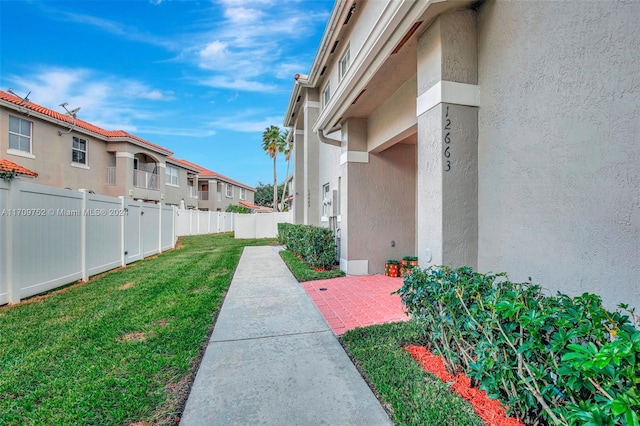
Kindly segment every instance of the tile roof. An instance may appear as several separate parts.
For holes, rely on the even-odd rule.
[[[239,201],[239,204],[250,209],[254,210],[258,213],[269,213],[273,212],[273,209],[269,207],[260,206],[255,204],[249,203],[245,201]]]
[[[129,133],[123,130],[106,130],[80,119],[76,119],[74,126],[99,135],[105,138],[107,141],[119,138],[126,138],[139,143],[152,149],[169,155],[173,154],[173,152],[161,146],[152,143]],[[72,117],[47,108],[31,102],[26,103],[23,99],[8,93],[0,90],[0,100],[8,102],[21,107],[41,114],[54,119],[71,125],[75,121]]]
[[[197,170],[200,177],[218,179],[255,192],[256,188],[250,186],[185,160],[170,157],[173,152],[161,146],[152,143],[122,130],[106,130],[80,119],[76,119],[75,123],[75,127],[88,131],[101,136],[107,141],[116,141],[123,138],[131,140],[149,148],[163,153],[168,156],[169,161],[176,162],[185,166],[190,169]],[[9,93],[0,90],[0,99],[15,105],[41,114],[64,123],[73,124],[73,118],[69,116],[30,102],[26,102],[22,99]]]
[[[15,171],[17,173],[23,175],[31,176],[35,178],[39,174],[8,160],[0,160],[0,171],[7,172]]]
[[[250,186],[240,182],[227,177],[218,173],[205,168],[198,165],[189,161],[180,159],[172,158],[173,161],[177,161],[191,168],[199,170],[198,177],[207,178],[218,179],[250,190],[254,192],[256,191],[256,188]]]

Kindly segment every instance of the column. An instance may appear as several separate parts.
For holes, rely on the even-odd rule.
[[[318,135],[311,130],[318,119],[320,106],[317,91],[309,89],[306,94],[304,106],[304,184],[303,190],[304,196],[304,212],[303,223],[310,225],[319,225],[320,219],[320,197],[319,176],[319,142]]]
[[[478,235],[478,208],[477,155],[478,129],[477,108],[479,104],[479,93],[477,71],[477,32],[476,13],[471,10],[449,12],[440,16],[418,40],[417,98],[418,134],[418,190],[417,201],[418,255],[421,266],[436,264],[477,267]]]

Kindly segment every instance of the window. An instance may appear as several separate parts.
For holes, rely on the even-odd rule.
[[[177,168],[172,166],[166,166],[165,179],[165,183],[170,185],[179,186],[179,172]]]
[[[327,85],[324,91],[323,92],[323,106],[326,106],[328,103],[330,99],[331,94],[330,89],[330,84],[327,84]]]
[[[342,79],[346,73],[349,67],[350,63],[350,50],[348,46],[346,51],[343,55],[340,61],[339,65],[339,69],[340,79]]]
[[[77,137],[73,137],[72,144],[72,163],[87,165],[87,141],[83,139]]]
[[[330,184],[328,183],[324,185],[323,186],[323,198],[322,202],[323,208],[323,212],[322,214],[323,218],[328,218],[330,215],[331,211]]]
[[[240,200],[246,200],[246,189],[244,188],[240,188],[240,197],[239,195]]]
[[[9,116],[9,149],[31,153],[31,134],[32,122],[18,118],[13,116]]]
[[[230,184],[226,184],[226,197],[231,198],[233,197],[233,186]]]

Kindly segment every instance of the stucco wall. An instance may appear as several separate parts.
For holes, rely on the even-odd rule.
[[[319,213],[319,226],[329,227],[329,218],[323,215],[323,191],[324,185],[328,183],[330,187],[329,197],[332,197],[332,190],[338,190],[338,180],[341,176],[340,157],[341,150],[340,147],[323,143],[319,143],[319,185],[320,189],[316,195],[320,206]],[[329,206],[329,211],[332,212],[333,206]]]
[[[512,280],[526,280],[528,276],[543,286],[575,295],[587,291],[600,294],[609,307],[623,301],[640,308],[640,57],[638,53],[640,2],[484,2],[479,9],[479,81],[482,105],[479,110],[479,269],[508,272]]]
[[[400,143],[378,154],[370,154],[368,163],[349,163],[349,181],[348,210],[349,220],[348,229],[343,229],[342,233],[348,232],[348,259],[367,259],[369,274],[383,273],[385,260],[396,259],[415,254],[415,202],[416,180],[416,145]],[[396,245],[392,247],[392,240]]]
[[[368,120],[367,135],[368,133],[368,151],[378,152],[416,132],[417,130],[416,105],[416,85],[417,78],[415,75],[399,88],[388,100],[372,113]]]
[[[107,167],[113,165],[113,156],[105,151],[106,144],[102,141],[73,131],[67,134],[58,135],[58,130],[64,132],[68,130],[34,117],[21,114],[5,109],[0,109],[0,157],[9,160],[40,174],[34,181],[39,184],[63,188],[68,187],[74,189],[89,189],[101,194],[106,194]],[[8,120],[9,115],[32,122],[32,155],[36,158],[28,158],[8,153]],[[73,135],[87,141],[87,168],[72,166],[72,141]]]

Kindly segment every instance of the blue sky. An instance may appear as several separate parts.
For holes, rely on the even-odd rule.
[[[296,73],[305,74],[309,71],[333,5],[332,0],[127,0],[42,1],[0,0],[0,88],[6,92],[9,87],[22,97],[29,92],[33,102],[64,113],[59,104],[68,101],[68,109],[82,107],[77,117],[109,130],[121,129],[172,150],[176,157],[189,160],[250,185],[272,182],[273,162],[261,148],[262,131],[270,124],[281,126]],[[284,180],[286,164],[282,155],[278,161],[278,180]]]

